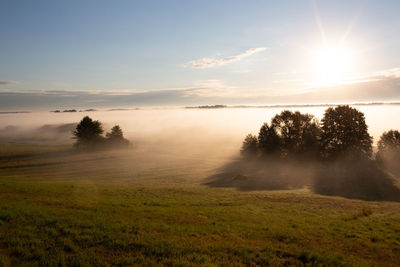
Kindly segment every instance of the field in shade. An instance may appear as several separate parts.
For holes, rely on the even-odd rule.
[[[67,266],[106,266],[110,265],[127,266],[135,265],[148,266],[157,265],[180,266],[194,265],[213,266],[271,265],[400,266],[400,202],[373,202],[313,194],[308,186],[294,190],[252,190],[244,191],[231,188],[215,188],[204,185],[208,178],[215,174],[220,166],[230,162],[235,155],[236,147],[213,150],[211,146],[189,146],[187,142],[173,142],[167,146],[163,141],[155,142],[120,151],[76,153],[69,145],[0,144],[0,265]]]

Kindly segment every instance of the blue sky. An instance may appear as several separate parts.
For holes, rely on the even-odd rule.
[[[0,80],[1,108],[32,106],[38,104],[31,96],[36,93],[58,95],[57,101],[49,100],[49,107],[53,103],[70,105],[68,97],[80,98],[84,94],[87,105],[119,105],[117,100],[110,101],[110,95],[130,95],[133,105],[178,105],[214,102],[231,104],[250,103],[259,104],[285,101],[285,96],[290,96],[291,101],[308,102],[308,98],[304,99],[304,94],[319,94],[318,101],[332,102],[328,99],[323,100],[324,92],[345,92],[348,85],[359,91],[362,97],[350,97],[347,101],[378,100],[400,100],[396,93],[399,89],[400,65],[400,15],[400,1],[177,1],[14,1],[0,0]],[[336,64],[339,69],[346,69],[345,73],[340,72],[340,79],[321,80],[321,75],[314,65],[316,55],[327,46],[337,47],[338,42],[351,60],[351,64],[340,62],[329,62],[336,54],[324,58],[321,69],[337,72],[328,65]],[[385,96],[375,92],[368,97],[363,94],[362,86],[373,86],[389,91]],[[135,94],[152,96],[143,103]],[[130,102],[124,101],[121,105],[129,106]]]

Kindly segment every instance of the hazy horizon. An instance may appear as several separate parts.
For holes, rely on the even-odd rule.
[[[244,137],[248,134],[257,134],[264,121],[269,123],[272,117],[284,110],[298,111],[315,115],[320,121],[327,106],[323,106],[249,107],[219,108],[195,108],[191,109],[183,108],[151,108],[116,110],[106,110],[74,112],[64,112],[56,113],[48,111],[34,111],[30,113],[6,113],[0,114],[0,140],[6,140],[23,141],[31,143],[53,143],[73,144],[72,135],[73,126],[60,132],[55,126],[61,126],[65,124],[77,124],[84,116],[88,116],[103,123],[105,131],[109,131],[113,125],[120,125],[126,137],[136,144],[146,144],[162,141],[163,145],[180,144],[186,147],[188,138],[196,139],[196,143],[211,147],[213,151],[218,151],[218,148],[224,147],[233,153],[237,153]],[[394,115],[400,113],[400,105],[360,105],[354,107],[364,113],[369,132],[373,136],[375,145],[382,133],[391,129],[396,129],[400,123],[400,118]],[[174,149],[179,149],[179,145]]]

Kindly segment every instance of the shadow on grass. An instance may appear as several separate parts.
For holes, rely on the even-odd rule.
[[[249,160],[239,159],[233,161],[216,170],[217,174],[211,176],[206,179],[205,184],[212,187],[234,187],[240,190],[273,190],[296,189],[311,185],[315,172],[315,166],[312,164],[304,164],[303,162],[295,161],[284,161],[267,158],[260,159],[253,159]]]
[[[400,201],[400,190],[395,184],[395,180],[388,173],[378,166],[376,162],[372,161],[354,161],[350,162],[343,162],[325,163],[318,169],[314,181],[314,192],[325,195],[339,196],[358,199],[376,201]]]
[[[308,187],[318,194],[374,201],[400,201],[400,189],[394,184],[394,179],[383,170],[373,161],[354,161],[350,162],[338,161],[325,163],[302,160],[277,160],[265,159],[252,159],[248,160],[240,159],[235,160],[223,166],[217,170],[215,175],[207,177],[204,184],[211,187],[232,187],[241,190],[273,190],[296,189]]]

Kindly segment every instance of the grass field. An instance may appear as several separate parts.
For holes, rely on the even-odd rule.
[[[68,146],[46,146],[1,144],[0,154],[0,266],[129,266],[134,265],[151,266],[156,265],[179,266],[197,265],[206,266],[296,265],[361,266],[400,266],[400,202],[369,202],[314,194],[309,189],[270,191],[241,191],[231,188],[215,188],[204,186],[204,180],[230,159],[215,153],[206,155],[194,152],[183,154],[169,152],[151,153],[147,151],[135,150],[86,153],[77,153]]]

